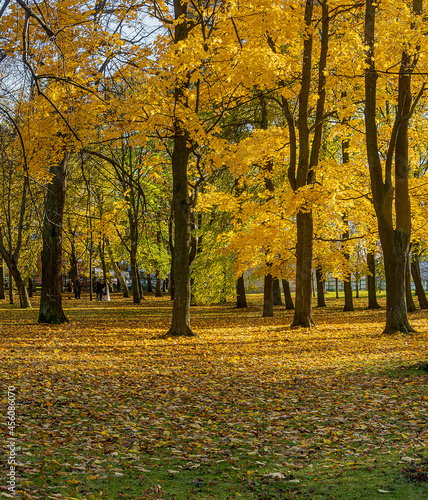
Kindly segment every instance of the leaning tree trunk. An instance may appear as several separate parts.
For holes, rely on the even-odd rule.
[[[286,310],[294,310],[294,306],[293,301],[291,294],[290,285],[288,280],[284,279],[282,280],[284,296],[285,300],[285,304]]]
[[[236,308],[248,308],[247,304],[245,288],[244,277],[242,274],[238,279],[236,285],[237,304]]]
[[[263,310],[262,317],[273,317],[273,277],[269,272],[264,278],[264,297]]]
[[[417,253],[413,249],[412,253],[411,266],[411,270],[413,281],[415,285],[416,293],[418,298],[420,309],[428,309],[428,302],[423,286],[420,272],[419,259]]]
[[[317,292],[317,307],[326,307],[324,288],[324,282],[322,268],[319,264],[316,268],[316,272]]]
[[[22,277],[19,270],[12,261],[9,264],[9,274],[13,279],[16,285],[17,290],[20,304],[20,308],[31,308],[31,304],[29,298],[28,292],[25,280]]]
[[[61,275],[62,265],[62,236],[63,218],[66,188],[66,176],[67,166],[70,156],[70,152],[65,152],[63,161],[58,164],[53,164],[50,169],[50,173],[54,176],[48,186],[45,204],[45,209],[43,225],[42,273],[42,284],[39,314],[38,323],[44,323],[59,324],[68,321],[62,307]]]

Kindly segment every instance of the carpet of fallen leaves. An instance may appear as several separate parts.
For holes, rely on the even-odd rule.
[[[94,498],[152,498],[191,498],[173,487],[180,475],[193,485],[196,498],[230,498],[208,493],[215,484],[205,477],[215,472],[230,491],[230,497],[252,498],[250,489],[257,479],[286,479],[293,487],[294,472],[315,462],[324,464],[325,472],[357,463],[364,456],[367,464],[379,454],[391,453],[410,462],[427,444],[428,389],[426,376],[386,376],[391,372],[428,361],[428,311],[411,314],[411,322],[418,334],[381,337],[385,311],[365,311],[363,301],[354,313],[342,313],[340,302],[330,301],[328,309],[315,310],[316,327],[309,329],[290,329],[291,313],[277,306],[274,318],[262,318],[258,304],[239,311],[232,304],[192,308],[192,325],[197,338],[158,339],[168,328],[171,309],[169,298],[147,298],[141,306],[115,297],[109,304],[85,300],[64,302],[71,323],[57,326],[36,325],[37,310],[23,311],[4,303],[0,304],[0,377],[2,381],[2,409],[6,409],[6,387],[16,386],[18,497],[39,499]],[[7,497],[4,465],[0,491]],[[3,440],[7,435],[5,417],[0,424]],[[114,486],[115,496],[102,495]]]

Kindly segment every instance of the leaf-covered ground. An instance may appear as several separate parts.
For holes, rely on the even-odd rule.
[[[411,323],[418,331],[416,335],[381,337],[385,311],[366,311],[364,298],[357,302],[357,311],[343,314],[340,302],[329,298],[329,308],[315,311],[315,329],[289,329],[292,314],[277,306],[274,318],[261,318],[261,309],[255,300],[248,310],[237,310],[231,305],[192,308],[192,326],[198,337],[168,340],[155,338],[167,330],[171,311],[170,300],[149,298],[140,306],[114,297],[112,302],[64,301],[71,324],[59,326],[36,325],[37,310],[23,311],[4,303],[0,304],[0,376],[2,380],[2,439],[6,439],[6,387],[16,386],[18,446],[17,498],[54,499],[275,499],[420,499],[428,497],[428,456],[426,452],[428,433],[428,373],[422,364],[428,362],[428,336],[427,311],[411,314]],[[7,466],[3,460],[0,496],[7,498],[6,478]]]

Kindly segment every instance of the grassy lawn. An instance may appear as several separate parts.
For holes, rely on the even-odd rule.
[[[260,295],[250,296],[250,308],[236,311],[231,304],[207,307],[192,307],[192,326],[198,337],[162,340],[157,337],[167,331],[172,307],[168,298],[147,298],[141,306],[113,296],[112,303],[64,300],[70,323],[62,326],[37,326],[37,298],[31,311],[23,311],[3,302],[0,306],[0,377],[2,381],[2,442],[6,444],[7,386],[16,387],[17,474],[15,498],[60,499],[310,499],[374,500],[380,498],[409,500],[428,498],[428,372],[423,364],[428,362],[428,311],[409,315],[418,334],[381,337],[385,311],[366,311],[366,298],[355,299],[356,311],[343,314],[342,300],[329,293],[327,309],[314,309],[315,327],[311,329],[289,329],[292,313],[277,305],[274,318],[262,318]],[[7,498],[7,455],[3,452],[0,498]]]

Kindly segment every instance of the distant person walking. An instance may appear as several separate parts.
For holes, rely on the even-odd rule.
[[[76,300],[81,298],[81,283],[78,277],[76,277],[74,283],[74,290]]]
[[[102,300],[103,298],[103,285],[100,280],[99,278],[96,283],[96,290],[97,300]]]

